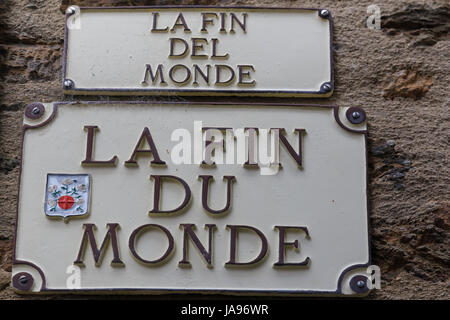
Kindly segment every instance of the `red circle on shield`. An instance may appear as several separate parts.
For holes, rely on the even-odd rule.
[[[69,209],[73,206],[75,202],[73,197],[66,195],[60,197],[57,202],[59,207],[64,210],[68,210]]]

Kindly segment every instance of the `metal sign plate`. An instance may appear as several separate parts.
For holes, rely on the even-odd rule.
[[[66,17],[66,30],[63,69],[63,87],[67,94],[135,94],[224,95],[313,97],[329,97],[333,91],[333,71],[331,14],[325,9],[273,8],[229,7],[162,7],[86,8],[70,7]]]
[[[149,293],[190,292],[237,294],[302,294],[333,295],[366,293],[367,267],[370,263],[367,196],[366,117],[363,109],[310,105],[161,102],[67,102],[50,104],[30,104],[25,111],[22,158],[13,269],[13,285],[19,292],[34,293],[84,292]]]

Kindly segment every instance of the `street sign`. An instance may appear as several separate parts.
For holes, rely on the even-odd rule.
[[[22,156],[13,268],[13,286],[18,292],[29,293],[93,292],[98,293],[168,293],[172,292],[242,294],[299,294],[338,295],[367,293],[370,280],[366,270],[370,263],[367,196],[366,115],[362,109],[331,106],[265,103],[157,102],[63,102],[51,104],[32,103],[25,110]]]
[[[71,7],[67,14],[63,68],[63,87],[66,94],[151,95],[169,94],[176,95],[231,96],[329,97],[333,91],[332,23],[330,11],[322,9],[226,7],[187,7],[84,8]]]

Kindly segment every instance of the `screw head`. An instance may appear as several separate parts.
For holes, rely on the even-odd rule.
[[[324,83],[321,87],[322,91],[328,92],[331,91],[332,87],[330,83]]]
[[[364,281],[360,280],[357,282],[357,286],[360,288],[364,288],[366,284],[365,283]]]
[[[369,290],[369,288],[367,284],[368,283],[368,279],[366,276],[362,275],[356,275],[351,278],[349,285],[352,291],[358,294],[362,294],[368,292]]]
[[[73,88],[74,84],[72,80],[68,79],[66,79],[65,81],[64,79],[63,85],[65,89],[68,89]]]
[[[357,119],[361,117],[361,116],[360,112],[356,111],[355,111],[352,113],[352,117],[355,119]]]
[[[364,110],[362,108],[356,107],[351,107],[347,109],[346,113],[346,117],[350,123],[355,124],[359,124],[363,123],[366,119],[366,115]]]
[[[320,16],[323,18],[325,18],[329,16],[329,11],[327,9],[324,9],[320,10]]]
[[[27,276],[23,275],[19,277],[19,282],[23,285],[27,284],[28,283],[28,279]]]
[[[73,6],[69,6],[66,10],[66,14],[71,15],[75,13],[75,8]]]
[[[43,104],[41,103],[30,103],[32,104],[28,104],[25,109],[25,116],[30,119],[35,120],[36,120],[42,117],[45,111],[45,108]]]
[[[34,282],[33,278],[31,274],[25,272],[21,272],[13,276],[12,281],[12,285],[17,289],[21,291],[29,291],[32,287],[34,283]]]

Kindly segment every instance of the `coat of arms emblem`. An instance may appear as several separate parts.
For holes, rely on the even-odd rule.
[[[47,216],[52,217],[62,217],[65,221],[70,217],[87,215],[89,206],[90,196],[90,174],[48,174],[47,177],[46,192],[44,209]]]

